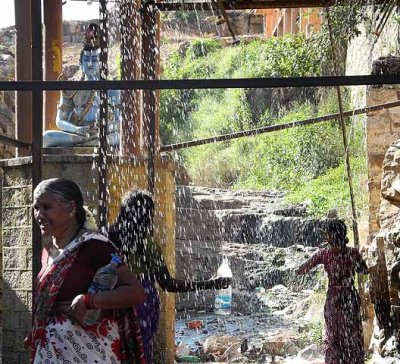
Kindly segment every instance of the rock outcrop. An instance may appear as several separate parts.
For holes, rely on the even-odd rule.
[[[241,300],[247,301],[245,297],[240,298],[239,289],[254,289],[258,287],[271,288],[279,284],[298,290],[305,288],[310,289],[316,284],[316,280],[311,276],[296,278],[294,272],[295,268],[305,261],[322,242],[322,238],[318,232],[321,221],[307,218],[306,205],[291,206],[284,203],[284,193],[273,191],[235,191],[211,188],[187,186],[181,186],[177,188],[176,199],[176,263],[177,277],[198,280],[207,279],[215,275],[223,254],[230,258],[231,267],[234,274],[234,295],[238,295],[239,300],[234,300],[239,307]],[[190,307],[203,308],[213,306],[214,291],[205,291],[198,293],[178,294],[177,306],[178,310]]]
[[[374,305],[377,325],[375,329],[373,341],[375,352],[385,357],[390,356],[400,357],[395,346],[399,345],[400,309],[400,237],[400,182],[399,178],[400,172],[400,139],[387,150],[383,164],[383,172],[381,186],[382,197],[379,212],[380,231],[373,240],[368,252],[371,279],[370,295]],[[391,345],[387,344],[392,342],[398,343]]]

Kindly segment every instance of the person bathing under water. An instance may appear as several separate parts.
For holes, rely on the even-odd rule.
[[[346,225],[341,219],[327,219],[323,229],[329,246],[317,252],[308,260],[297,269],[296,274],[306,274],[317,265],[322,264],[328,276],[329,281],[327,294],[324,308],[325,330],[324,344],[325,348],[325,364],[364,364],[364,349],[360,297],[354,285],[355,273],[368,274],[368,267],[357,249],[345,246],[348,242]]]
[[[153,338],[157,330],[159,318],[159,299],[155,282],[164,290],[170,292],[185,292],[197,290],[226,288],[232,281],[228,278],[218,278],[202,281],[181,280],[172,277],[169,271],[160,247],[152,237],[154,206],[153,198],[147,191],[135,189],[127,193],[122,202],[116,222],[109,229],[108,237],[119,247],[121,252],[129,263],[132,270],[140,280],[147,294],[147,299],[145,303],[138,306],[138,312],[145,354],[148,363],[152,363],[152,348]]]

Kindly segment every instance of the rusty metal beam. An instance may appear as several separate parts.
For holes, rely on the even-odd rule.
[[[44,57],[45,59],[44,80],[56,80],[62,71],[62,0],[43,0],[43,7],[44,32],[45,42]],[[46,130],[57,129],[56,122],[57,102],[59,98],[59,91],[47,91],[44,95],[44,116],[45,128]]]
[[[222,3],[226,10],[264,9],[289,8],[298,8],[327,7],[339,5],[353,5],[355,1],[347,0],[267,0],[239,1],[223,0]],[[162,11],[169,11],[184,10],[188,11],[193,10],[211,10],[212,5],[210,1],[202,0],[184,0],[180,1],[160,1],[158,2],[154,1],[156,7]],[[360,6],[371,5],[376,5],[383,4],[385,0],[358,0],[356,4]],[[110,2],[120,2],[117,0],[107,1]],[[73,1],[88,1],[86,0],[70,0]],[[148,2],[152,3],[153,1]]]
[[[32,80],[32,59],[31,48],[32,40],[31,17],[31,0],[21,0],[14,3],[15,9],[16,43],[16,59],[15,63],[16,81],[28,80]],[[30,143],[32,139],[32,96],[31,92],[20,91],[16,93],[15,118],[15,132],[16,138],[26,143]],[[30,151],[22,146],[18,146],[17,153],[18,157],[30,155]]]
[[[304,0],[300,1],[292,0],[261,0],[239,1],[229,1],[223,0],[222,3],[226,10],[266,9],[289,8],[312,8],[316,7],[320,8],[334,6],[342,6],[346,5],[348,6],[355,3],[348,0]],[[166,1],[158,2],[155,4],[160,11],[175,11],[179,10],[183,11],[198,10],[212,10],[212,5],[210,1],[196,0],[185,0],[183,1]],[[360,0],[357,2],[357,6],[376,5],[382,4],[385,0]]]
[[[31,147],[31,144],[29,143],[23,142],[18,140],[4,135],[0,135],[0,144],[8,145],[10,146],[22,148],[26,148],[27,149]]]

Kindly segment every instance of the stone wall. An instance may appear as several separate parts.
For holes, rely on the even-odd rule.
[[[22,350],[22,341],[31,327],[32,283],[32,214],[31,159],[27,157],[0,161],[0,169],[3,176],[2,197],[0,205],[4,260],[3,275],[3,343],[2,352],[5,364],[25,364],[29,362],[27,353]],[[175,249],[174,223],[175,219],[174,210],[174,164],[164,157],[156,161],[155,202],[156,206],[155,227],[155,237],[160,243],[173,273],[175,262],[173,253]],[[98,197],[97,186],[98,175],[93,155],[77,155],[77,150],[73,150],[71,155],[44,155],[42,173],[43,179],[53,177],[64,177],[72,179],[81,186],[86,204],[96,213]],[[147,178],[143,161],[117,158],[108,161],[108,174],[110,199],[109,222],[115,218],[123,193],[132,188],[146,188]],[[157,350],[154,363],[165,364],[174,363],[175,305],[174,296],[162,294],[161,299],[162,314],[157,342]]]
[[[3,171],[2,196],[2,224],[3,258],[2,280],[3,286],[2,317],[3,340],[2,353],[4,363],[28,363],[28,354],[22,351],[22,340],[26,335],[31,323],[31,311],[32,301],[31,290],[32,276],[31,272],[32,252],[31,218],[31,188],[30,167],[22,164],[11,170]]]
[[[371,236],[379,232],[380,226],[378,218],[378,213],[381,200],[381,190],[382,168],[384,158],[387,151],[391,144],[400,138],[400,112],[399,108],[392,108],[368,113],[366,125],[366,145],[368,165],[369,215],[369,231]],[[382,86],[378,87],[372,86],[367,88],[367,106],[370,106],[399,100],[400,96],[400,92],[397,86]]]
[[[373,62],[380,57],[399,53],[399,24],[394,16],[390,17],[387,22],[379,37],[372,31],[377,27],[377,21],[376,16],[373,11],[375,7],[371,7],[368,11],[368,20],[358,26],[360,32],[359,36],[351,40],[346,53],[346,75],[367,75],[371,73]],[[367,88],[364,86],[351,86],[350,88],[353,108],[360,108],[365,106],[367,95],[366,97]],[[358,117],[364,121],[367,119],[363,116]]]
[[[399,292],[400,286],[399,274],[400,270],[400,251],[399,226],[400,189],[399,182],[400,164],[400,107],[368,113],[366,125],[366,143],[368,167],[369,193],[369,221],[370,243],[368,250],[368,263],[370,275],[370,299],[374,306],[375,322],[376,322],[372,345],[375,352],[384,357],[397,356],[399,338],[400,318],[399,314],[400,300]],[[372,86],[367,88],[367,106],[400,100],[400,92],[399,85]],[[386,57],[374,62],[372,73],[377,74],[398,74],[400,69],[400,57]],[[389,340],[392,336],[394,340]]]

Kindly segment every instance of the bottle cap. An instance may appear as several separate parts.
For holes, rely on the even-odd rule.
[[[115,253],[110,255],[112,256],[111,263],[119,264],[123,262],[122,261],[118,254]]]

